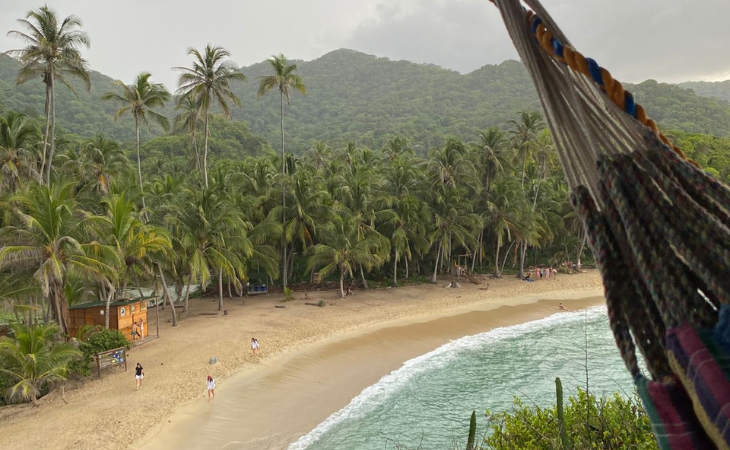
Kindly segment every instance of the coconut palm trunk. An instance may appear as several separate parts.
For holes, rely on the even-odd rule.
[[[286,184],[285,175],[286,171],[285,148],[284,123],[283,120],[283,103],[284,95],[283,88],[280,84],[280,125],[282,149],[282,225],[285,225],[286,219]],[[284,235],[283,236],[282,252],[283,256],[283,288],[286,289],[288,282],[288,272],[286,240],[286,231],[283,230]]]
[[[51,181],[51,174],[52,166],[55,150],[55,88],[53,67],[51,69],[49,82],[50,86],[50,110],[51,114],[50,129],[50,148],[46,168],[46,182],[50,187]]]
[[[364,270],[362,265],[361,263],[359,268],[360,272],[361,278],[363,284],[363,288],[367,290],[369,287],[365,278],[364,274]]]
[[[340,298],[344,298],[345,296],[344,285],[344,281],[345,269],[341,267],[340,272]]]
[[[437,274],[439,262],[440,257],[442,248],[442,243],[443,242],[439,241],[439,246],[437,252],[436,258],[433,275],[432,276],[430,282],[432,283],[436,283],[437,279]]]
[[[172,318],[172,325],[173,327],[177,326],[177,317],[175,307],[169,295],[168,288],[165,276],[160,265],[156,264],[162,285],[163,295],[164,300],[169,304],[171,308]]]
[[[51,119],[50,113],[51,91],[51,84],[46,82],[46,96],[45,107],[46,123],[43,146],[42,158],[41,165],[41,169],[38,173],[38,181],[42,184],[44,176],[45,170],[47,153],[48,149],[48,140],[50,131]]]
[[[204,152],[203,159],[204,181],[206,190],[209,186],[208,179],[208,173],[207,166],[208,168],[207,160],[208,152],[209,130],[209,115],[207,107],[205,111],[204,130]]]
[[[218,295],[219,299],[218,308],[219,311],[223,310],[223,295],[222,270],[222,266],[220,266],[218,272]]]
[[[496,245],[495,262],[495,270],[494,274],[496,278],[500,278],[501,277],[501,273],[499,269],[499,265],[500,247],[501,247],[499,242],[498,241]]]
[[[138,174],[138,187],[139,185],[142,200],[143,214],[146,223],[148,220],[144,195],[143,184],[141,169],[140,146],[140,139],[139,118],[137,114],[134,114],[135,123],[136,143],[137,170]]]
[[[189,302],[189,297],[190,289],[192,278],[192,274],[190,274],[188,278],[188,280],[184,296],[184,303],[183,312],[188,312]]]
[[[392,287],[397,287],[397,270],[398,256],[398,252],[396,249],[395,254],[394,261],[393,276],[393,280]]]

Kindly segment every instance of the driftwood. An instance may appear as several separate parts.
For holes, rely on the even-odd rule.
[[[284,305],[275,305],[275,308],[279,308],[282,309],[287,307]]]
[[[218,312],[212,312],[214,313],[206,312],[200,312],[202,313],[198,313],[198,315],[205,316],[217,316],[218,314]]]
[[[317,303],[305,302],[305,305],[320,307],[324,307],[324,304]]]

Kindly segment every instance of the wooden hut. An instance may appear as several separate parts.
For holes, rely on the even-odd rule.
[[[148,321],[148,301],[151,299],[136,299],[132,300],[123,300],[111,303],[109,310],[109,328],[121,331],[128,339],[132,340],[132,336],[133,322],[138,323],[141,318],[143,325],[141,331],[144,337],[148,336],[149,332]],[[69,308],[70,318],[70,333],[71,337],[75,337],[79,329],[85,325],[99,325],[103,327],[105,323],[106,304],[102,302],[96,302],[73,306]]]

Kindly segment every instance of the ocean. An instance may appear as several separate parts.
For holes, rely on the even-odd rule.
[[[511,409],[516,396],[525,403],[548,407],[555,403],[555,377],[561,378],[566,396],[576,392],[576,387],[586,388],[596,395],[612,395],[616,392],[632,396],[634,391],[632,380],[620,358],[610,331],[605,307],[595,307],[582,311],[558,313],[547,318],[515,326],[500,328],[452,341],[429,353],[410,360],[375,384],[365,389],[344,408],[330,416],[313,430],[290,445],[288,450],[377,450],[403,448],[430,450],[444,450],[458,444],[459,448],[464,448],[471,412],[477,410],[478,430],[483,433],[487,427],[484,411],[500,412]]]

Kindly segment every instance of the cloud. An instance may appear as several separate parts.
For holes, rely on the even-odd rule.
[[[730,3],[726,0],[640,0],[585,1],[573,0],[544,0],[544,5],[575,46],[585,54],[593,57],[622,80],[636,82],[651,78],[671,82],[693,79],[719,79],[730,71],[730,53],[728,49],[726,18],[730,12]],[[362,22],[353,32],[346,43],[347,47],[386,57],[436,64],[463,72],[471,71],[485,64],[498,63],[516,55],[496,8],[485,0],[413,0],[396,4],[382,0],[374,9],[376,16]]]
[[[489,63],[499,63],[507,59],[517,57],[499,16],[493,6],[485,0],[425,0],[401,4],[381,3],[375,8],[376,16],[362,23],[352,34],[344,45],[349,48],[395,59],[404,59],[421,63],[431,63],[462,72],[469,72]]]

